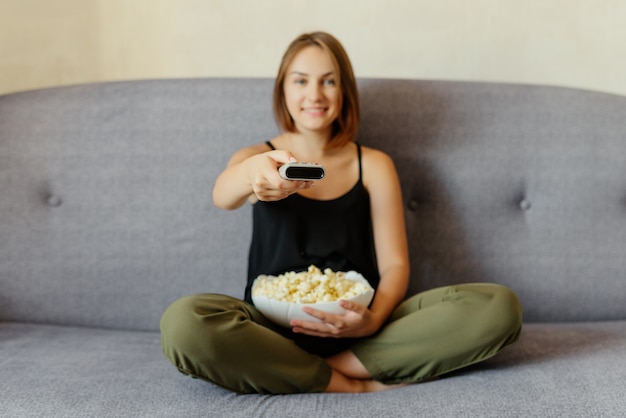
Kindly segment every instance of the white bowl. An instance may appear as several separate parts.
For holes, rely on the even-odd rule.
[[[311,303],[306,304],[286,302],[264,296],[254,296],[254,286],[259,278],[264,277],[271,280],[278,278],[274,276],[259,276],[255,281],[252,288],[252,300],[256,308],[265,316],[272,321],[282,326],[290,328],[290,320],[295,319],[316,322],[322,321],[304,312],[301,307],[306,306],[329,313],[338,314],[344,313],[345,309],[341,308],[338,301],[329,302]],[[374,295],[374,291],[364,277],[360,274],[354,271],[345,272],[344,278],[350,280],[355,280],[366,284],[368,288],[365,292],[350,298],[344,299],[367,306],[368,306]]]

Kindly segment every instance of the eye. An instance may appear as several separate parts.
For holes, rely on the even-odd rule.
[[[303,78],[298,78],[294,80],[294,84],[299,85],[304,85],[306,84],[306,80]]]
[[[328,86],[332,86],[336,85],[336,83],[334,79],[325,79],[324,81],[324,85]]]

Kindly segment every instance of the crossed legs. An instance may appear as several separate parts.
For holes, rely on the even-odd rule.
[[[161,322],[163,352],[180,371],[241,393],[363,392],[381,391],[402,385],[424,381],[439,375],[489,358],[517,339],[521,328],[521,308],[515,295],[507,288],[491,284],[468,284],[434,289],[414,296],[398,306],[385,326],[374,336],[359,340],[346,351],[342,351],[325,359],[309,353],[295,344],[284,331],[261,315],[255,308],[242,301],[227,296],[207,294],[186,297],[174,302],[164,313]]]

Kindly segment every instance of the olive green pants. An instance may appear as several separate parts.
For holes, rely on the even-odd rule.
[[[187,296],[176,301],[166,309],[161,320],[162,345],[165,356],[183,373],[206,380],[240,393],[296,393],[325,391],[332,372],[322,357],[347,349],[352,351],[375,379],[387,383],[404,383],[417,382],[440,375],[489,358],[518,339],[522,323],[521,306],[515,294],[506,287],[493,284],[477,283],[443,287],[419,293],[400,304],[379,332],[367,338],[341,340],[300,336],[269,321],[251,305],[229,296],[210,294]]]

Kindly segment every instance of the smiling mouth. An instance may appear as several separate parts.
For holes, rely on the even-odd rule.
[[[302,109],[305,113],[314,114],[321,114],[327,111],[329,109],[325,108],[304,108]]]

